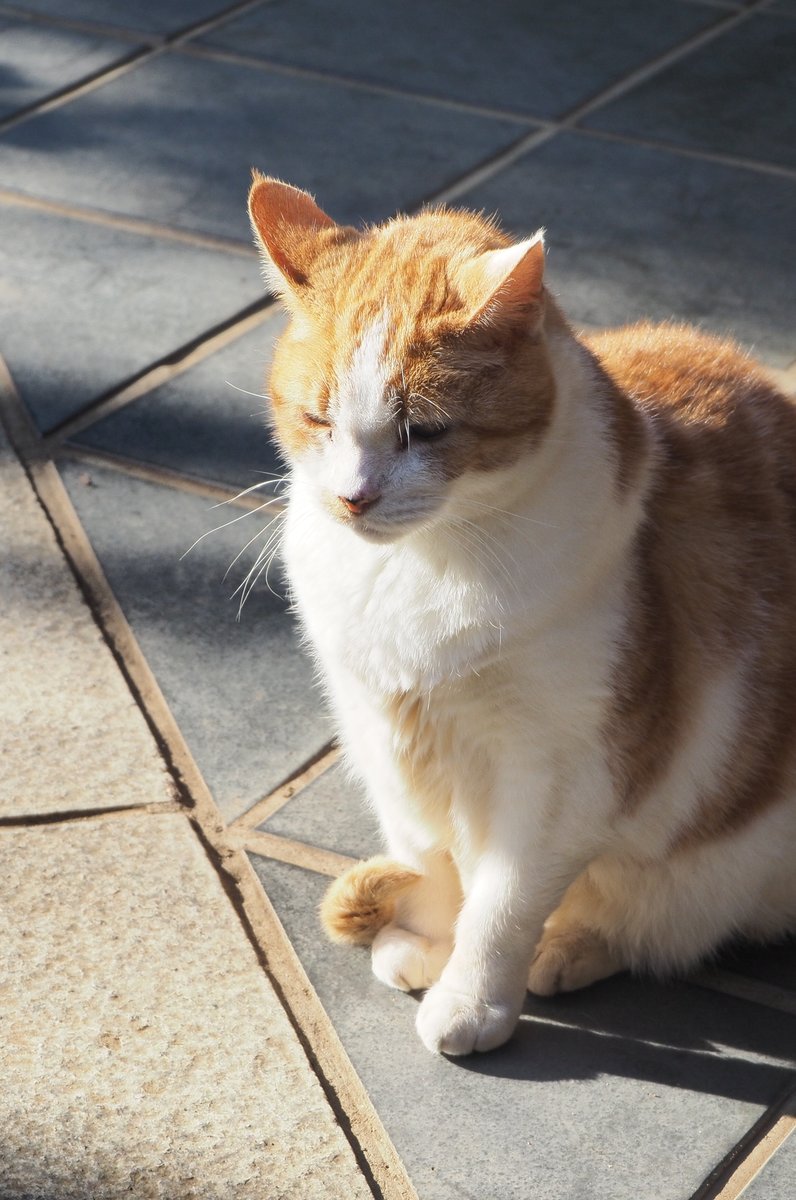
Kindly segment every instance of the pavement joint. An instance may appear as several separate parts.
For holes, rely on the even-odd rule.
[[[265,322],[276,311],[273,298],[266,296],[231,315],[189,341],[87,403],[53,428],[42,439],[44,449],[51,453],[62,443],[96,422],[177,377],[218,350],[231,343]]]
[[[266,831],[258,830],[236,831],[231,825],[230,834],[233,844],[241,848],[290,865],[300,867],[318,874],[334,878],[340,875],[357,861],[352,857],[282,836],[271,834]]]
[[[271,0],[240,0],[235,4],[210,17],[183,27],[166,35],[158,43],[146,45],[129,55],[123,56],[110,66],[89,74],[63,88],[54,91],[30,105],[26,106],[0,121],[0,135],[36,116],[63,106],[84,95],[128,73],[142,63],[162,55],[190,38],[200,36],[245,13],[251,9],[259,7]]]
[[[0,204],[33,210],[60,217],[130,233],[144,237],[153,237],[176,242],[202,249],[227,253],[246,258],[257,258],[257,252],[253,244],[247,241],[208,234],[122,214],[47,199],[0,187]]]
[[[306,762],[302,765],[276,788],[259,800],[231,823],[230,828],[243,830],[257,826],[275,814],[290,800],[332,767],[340,758],[340,749],[332,742],[327,742]]]
[[[524,135],[507,148],[480,163],[447,186],[426,199],[426,203],[447,204],[486,182],[529,152],[544,144],[560,133],[574,130],[580,121],[637,86],[656,76],[668,67],[747,20],[757,11],[767,4],[769,0],[757,0],[747,8],[731,11],[711,25],[686,39],[673,48],[654,57],[571,109],[554,123],[541,130]]]
[[[53,453],[57,461],[67,460],[82,463],[87,467],[108,468],[127,476],[205,498],[217,505],[222,504],[254,512],[259,506],[259,499],[250,493],[241,495],[237,489],[222,483],[198,477],[169,468],[150,464],[109,451],[85,447],[71,442],[66,442],[54,448]],[[280,511],[281,505],[277,502],[272,507],[273,512]]]
[[[510,120],[516,123],[542,127],[554,126],[555,122],[539,117],[523,114],[511,109],[474,104],[394,85],[379,84],[336,72],[302,66],[254,56],[237,51],[196,44],[190,44],[176,48],[179,54],[191,57],[235,64],[243,67],[296,78],[334,84],[347,88],[368,93],[401,98],[446,109],[494,119]]]
[[[796,1091],[789,1090],[784,1096],[774,1102],[714,1170],[690,1200],[735,1200],[739,1197],[774,1154],[792,1134],[796,1126]]]
[[[163,800],[144,804],[72,810],[63,810],[39,814],[24,814],[12,817],[0,817],[0,830],[34,826],[67,824],[77,821],[86,821],[135,815],[158,815],[172,813],[185,813],[185,806],[178,801]]]

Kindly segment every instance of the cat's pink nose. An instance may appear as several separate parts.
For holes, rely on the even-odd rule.
[[[361,491],[350,497],[340,496],[339,499],[349,512],[355,515],[360,515],[380,498],[380,492]]]

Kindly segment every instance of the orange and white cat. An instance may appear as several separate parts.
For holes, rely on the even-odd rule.
[[[333,885],[324,906],[325,924],[335,939],[372,943],[373,970],[391,987],[427,990],[417,1013],[418,1032],[429,1050],[457,1055],[498,1046],[512,1034],[527,987],[540,995],[572,989],[626,968],[664,972],[689,967],[734,933],[767,939],[796,926],[796,411],[737,348],[684,327],[642,325],[579,340],[544,287],[542,236],[514,243],[482,216],[435,210],[362,231],[336,225],[306,193],[256,175],[249,206],[270,287],[281,295],[292,319],[276,350],[270,382],[275,430],[291,474],[283,548],[295,604],[322,671],[348,764],[365,785],[382,824],[389,857],[358,865]]]

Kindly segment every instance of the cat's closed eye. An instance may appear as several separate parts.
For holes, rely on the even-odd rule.
[[[304,422],[312,427],[328,429],[331,437],[331,430],[332,426],[330,420],[320,415],[305,411],[302,415]]]
[[[428,442],[439,439],[449,432],[449,427],[437,424],[414,424],[410,423],[399,426],[399,438],[402,449],[408,449],[413,440]]]

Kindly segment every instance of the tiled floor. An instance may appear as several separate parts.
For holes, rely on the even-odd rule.
[[[252,164],[310,188],[337,218],[360,223],[441,199],[498,212],[512,230],[547,227],[551,284],[573,320],[592,325],[671,315],[731,334],[751,347],[791,390],[796,389],[796,163],[795,159],[796,6],[788,1],[652,0],[649,4],[497,0],[486,6],[444,0],[364,6],[345,0],[222,1],[20,0],[0,7],[0,349],[16,389],[4,388],[3,417],[33,476],[53,462],[64,485],[39,491],[115,652],[222,874],[226,854],[250,854],[227,892],[265,960],[376,1196],[526,1200],[732,1199],[787,1200],[796,1186],[795,1139],[796,949],[738,950],[698,976],[666,987],[620,977],[568,998],[529,1002],[516,1038],[496,1054],[456,1063],[427,1056],[413,1035],[414,999],[378,987],[363,956],[324,943],[314,915],[329,873],[380,846],[374,821],[329,749],[330,727],[285,607],[277,568],[238,611],[238,588],[280,502],[258,511],[259,500],[235,495],[280,471],[264,425],[263,373],[284,318],[265,298],[246,224],[245,195]]]

